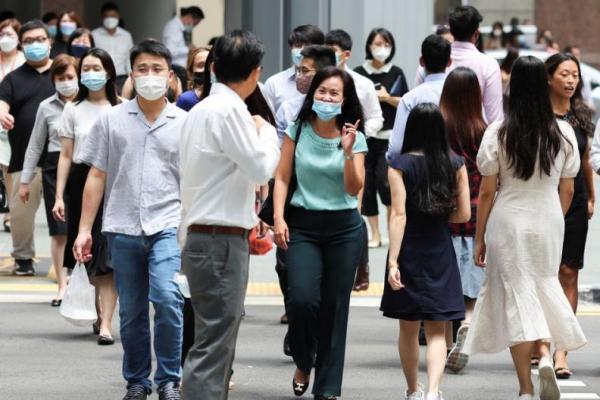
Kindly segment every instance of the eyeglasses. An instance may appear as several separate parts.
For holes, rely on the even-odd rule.
[[[39,36],[35,38],[30,38],[24,39],[22,44],[25,45],[29,45],[35,43],[43,43],[47,41],[48,41],[48,39],[47,37]]]
[[[296,75],[301,76],[306,76],[311,74],[312,73],[316,73],[316,70],[312,69],[309,69],[305,67],[296,67],[295,69]]]

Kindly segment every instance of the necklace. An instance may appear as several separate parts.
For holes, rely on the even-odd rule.
[[[555,114],[556,118],[567,122],[573,127],[577,127],[578,125],[578,121],[574,114],[573,114],[571,110],[570,110],[565,114],[563,115]]]

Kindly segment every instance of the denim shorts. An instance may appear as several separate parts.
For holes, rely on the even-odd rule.
[[[462,283],[463,295],[469,298],[473,299],[477,298],[485,277],[485,269],[478,267],[474,264],[473,255],[474,237],[453,236],[452,240],[456,255]]]

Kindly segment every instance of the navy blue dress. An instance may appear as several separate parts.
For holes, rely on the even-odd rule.
[[[447,321],[464,319],[464,304],[461,281],[447,216],[436,217],[420,212],[416,203],[415,189],[425,181],[424,168],[426,159],[421,155],[402,154],[390,163],[391,167],[402,171],[407,194],[406,203],[406,226],[398,260],[403,288],[398,291],[393,291],[387,280],[388,273],[386,268],[384,292],[380,309],[386,317],[411,321],[426,320]],[[454,155],[452,160],[457,170],[464,164],[462,158]]]

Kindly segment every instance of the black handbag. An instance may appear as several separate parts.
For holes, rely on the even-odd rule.
[[[0,213],[8,213],[9,211],[8,203],[8,199],[9,193],[8,195],[5,183],[5,178],[2,173],[1,171],[0,174]]]
[[[267,197],[263,203],[258,215],[259,218],[265,223],[270,226],[274,226],[274,205],[273,198],[275,179],[271,179],[268,184],[269,188],[269,192]],[[293,195],[297,188],[297,179],[295,171],[295,148],[294,153],[294,158],[292,166],[292,175],[288,187],[287,195],[284,206],[284,218],[287,218],[287,211]],[[296,132],[295,141],[296,148],[299,141],[301,130],[301,124],[299,124]]]

